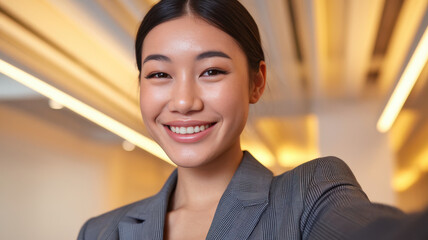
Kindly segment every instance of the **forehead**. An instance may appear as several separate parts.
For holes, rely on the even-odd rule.
[[[171,54],[194,53],[196,54],[207,50],[218,50],[227,52],[231,54],[243,54],[242,50],[236,41],[229,35],[220,29],[199,18],[191,16],[185,16],[162,23],[151,30],[146,37],[143,43],[142,53],[143,57],[155,53]]]

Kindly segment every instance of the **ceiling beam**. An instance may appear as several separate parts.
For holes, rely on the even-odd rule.
[[[373,50],[377,36],[378,28],[382,15],[384,0],[361,0],[357,1],[347,1],[345,7],[347,22],[345,42],[345,51],[343,67],[344,70],[342,78],[344,81],[343,97],[353,99],[361,96],[362,92],[363,92],[367,73],[369,69]]]
[[[105,11],[119,24],[121,28],[125,30],[129,37],[133,38],[136,34],[138,27],[139,22],[144,13],[143,11],[139,11],[137,7],[129,7],[129,1],[119,0],[96,0],[99,5],[104,8]]]
[[[270,93],[273,100],[293,100],[295,104],[302,104],[303,98],[303,86],[301,77],[299,74],[299,64],[296,51],[296,47],[294,39],[294,33],[291,24],[291,20],[290,11],[283,0],[261,1],[254,1],[260,17],[260,23],[264,40],[264,47],[267,53],[267,60],[273,76],[269,76]]]
[[[326,97],[326,91],[325,82],[327,71],[327,35],[326,24],[327,20],[325,15],[326,11],[326,4],[325,0],[293,0],[292,3],[296,12],[297,27],[299,36],[301,40],[302,54],[304,61],[304,68],[307,75],[309,86],[309,95],[312,99],[313,103]]]

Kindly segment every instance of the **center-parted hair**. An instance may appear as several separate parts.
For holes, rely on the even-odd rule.
[[[197,16],[233,37],[242,49],[246,56],[250,70],[258,71],[260,61],[264,61],[264,53],[261,45],[261,41],[259,31],[257,25],[252,17],[242,4],[236,0],[162,0],[152,7],[145,16],[138,30],[136,38],[135,46],[137,67],[141,75],[142,55],[142,46],[145,38],[150,31],[159,24],[187,15]]]

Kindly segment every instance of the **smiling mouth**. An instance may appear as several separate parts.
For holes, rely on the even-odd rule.
[[[205,131],[209,128],[216,124],[215,123],[211,123],[209,124],[205,124],[201,125],[191,126],[182,127],[178,126],[166,125],[168,128],[170,130],[174,133],[184,135],[199,133]]]

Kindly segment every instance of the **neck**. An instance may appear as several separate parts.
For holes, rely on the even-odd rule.
[[[238,143],[238,145],[233,147],[220,156],[214,159],[207,164],[196,168],[188,168],[178,167],[178,174],[177,185],[172,199],[170,208],[173,210],[180,208],[203,209],[205,208],[216,207],[220,199],[227,187],[242,159],[243,154]]]

